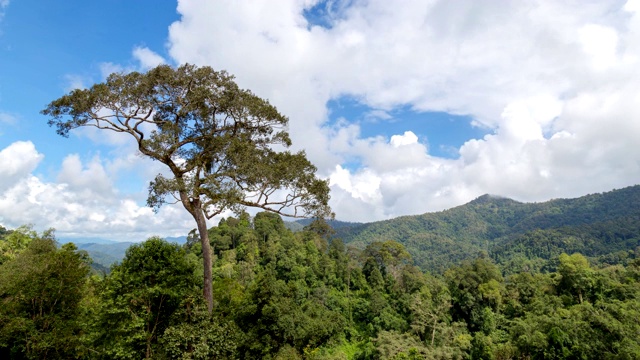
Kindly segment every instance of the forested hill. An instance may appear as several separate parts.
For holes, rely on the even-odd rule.
[[[467,204],[444,211],[414,216],[405,216],[389,220],[338,228],[335,235],[348,244],[362,248],[375,241],[395,240],[403,244],[419,266],[425,270],[439,272],[464,259],[475,258],[479,252],[487,252],[495,260],[517,271],[529,267],[540,267],[545,261],[565,252],[579,252],[586,255],[596,262],[617,263],[623,262],[636,247],[640,246],[640,185],[598,194],[593,194],[574,199],[558,199],[540,203],[522,203],[506,198],[488,195],[484,195]]]

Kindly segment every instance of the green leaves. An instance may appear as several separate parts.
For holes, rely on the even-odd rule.
[[[328,215],[328,184],[315,178],[316,169],[306,158],[305,153],[274,152],[274,146],[288,147],[292,144],[285,129],[289,120],[266,100],[260,98],[248,90],[241,90],[227,72],[187,64],[175,69],[163,64],[145,73],[111,74],[105,82],[84,90],[76,90],[50,103],[41,113],[50,117],[49,125],[56,127],[58,133],[66,137],[72,129],[87,126],[130,134],[137,143],[140,153],[166,164],[177,182],[164,181],[159,177],[151,184],[149,205],[158,208],[166,195],[185,196],[192,202],[183,202],[191,213],[200,205],[210,217],[236,205],[253,206],[282,213],[288,206],[293,206],[293,214],[299,216],[310,214]],[[287,191],[290,195],[276,199],[272,195],[277,190]],[[298,208],[307,210],[299,213]],[[195,199],[201,200],[197,205]]]
[[[80,344],[78,336],[81,329],[78,322],[80,313],[79,306],[83,296],[86,277],[89,272],[88,260],[85,253],[79,252],[73,244],[64,244],[61,249],[57,249],[51,231],[39,237],[35,232],[27,234],[23,231],[13,232],[19,237],[28,237],[26,248],[0,266],[0,355],[4,358],[19,358],[40,359],[48,357],[71,358]]]
[[[151,238],[140,244],[132,245],[127,251],[125,258],[120,265],[114,266],[110,275],[104,282],[100,290],[103,307],[98,315],[97,324],[99,330],[93,342],[95,347],[109,357],[127,358],[131,354],[144,354],[149,359],[157,350],[158,338],[169,325],[169,321],[174,313],[179,309],[184,298],[197,293],[197,280],[194,273],[197,264],[189,260],[184,251],[178,246],[157,238]]]
[[[582,303],[587,291],[589,291],[593,285],[594,280],[593,275],[586,258],[580,254],[577,253],[570,256],[564,253],[559,256],[559,261],[558,272],[562,277],[560,284],[560,289],[561,291],[575,294],[579,301],[579,303]]]
[[[7,261],[15,258],[19,254],[25,250],[33,239],[38,237],[37,233],[33,230],[31,226],[22,226],[17,229],[7,232],[0,237],[0,265]]]
[[[174,324],[167,327],[159,339],[159,343],[161,347],[160,352],[164,357],[171,359],[236,359],[237,349],[242,334],[234,323],[218,319],[208,314],[205,307],[191,304],[186,300],[185,305],[174,314]]]
[[[495,311],[501,303],[502,277],[497,266],[487,259],[483,258],[478,258],[472,262],[468,261],[463,262],[460,266],[449,269],[445,274],[452,298],[454,320],[464,320],[468,324],[471,331],[477,331],[482,327],[485,319],[483,310],[486,306]]]

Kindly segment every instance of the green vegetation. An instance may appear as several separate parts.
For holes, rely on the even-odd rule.
[[[252,219],[244,213],[237,218],[226,218],[208,231],[212,253],[212,289],[215,302],[210,315],[202,295],[202,244],[194,230],[182,247],[155,237],[129,248],[122,262],[112,267],[110,274],[89,275],[90,258],[70,244],[57,247],[51,231],[39,235],[27,227],[12,231],[1,228],[0,301],[0,357],[20,359],[64,358],[113,359],[448,359],[634,359],[640,357],[640,258],[632,248],[623,262],[614,265],[590,262],[583,254],[562,252],[548,260],[537,258],[538,267],[515,270],[500,266],[486,252],[446,268],[442,275],[421,272],[404,246],[393,240],[372,242],[360,250],[344,244],[339,238],[328,241],[331,232],[320,222],[310,223],[304,230],[292,233],[274,213],[259,213]]]
[[[230,209],[238,213],[245,207],[253,207],[291,216],[313,216],[322,218],[330,216],[328,182],[315,177],[316,167],[307,159],[304,152],[275,151],[274,148],[288,148],[292,144],[286,129],[289,120],[267,101],[246,90],[240,89],[232,76],[225,72],[187,64],[175,69],[167,65],[160,65],[145,73],[111,74],[104,83],[95,84],[89,89],[77,89],[49,104],[42,112],[60,135],[67,136],[71,130],[83,127],[91,127],[130,135],[140,154],[165,165],[171,176],[158,175],[150,184],[147,204],[156,211],[166,202],[180,202],[194,220],[202,243],[204,296],[210,313],[213,309],[211,259],[206,221]]]
[[[82,301],[86,287],[89,268],[86,253],[78,252],[74,244],[65,244],[58,250],[50,230],[39,236],[28,228],[21,228],[4,236],[0,242],[4,261],[0,266],[0,354],[2,358],[73,358],[82,344],[79,335],[83,332],[82,315]]]
[[[450,267],[476,257],[482,252],[486,253],[507,272],[527,271],[533,269],[542,270],[542,266],[563,253],[582,253],[594,264],[624,264],[633,259],[633,253],[640,243],[640,185],[600,194],[595,194],[573,199],[561,199],[540,203],[521,203],[508,199],[485,195],[467,204],[445,211],[414,216],[406,216],[390,220],[337,228],[336,233],[345,243],[362,248],[375,241],[395,240],[404,245],[419,267],[426,271],[442,274]]]

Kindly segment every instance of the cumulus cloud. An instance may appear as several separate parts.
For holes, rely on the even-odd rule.
[[[166,60],[161,56],[146,47],[135,47],[133,51],[133,55],[135,59],[139,61],[142,70],[147,70],[154,67],[158,66],[158,65],[166,63]]]
[[[416,144],[418,141],[418,137],[411,131],[407,131],[402,135],[395,135],[391,136],[390,143],[393,147],[398,147],[405,146],[413,144]]]
[[[427,1],[407,1],[401,6],[389,1],[341,2],[336,7],[327,2],[289,0],[276,3],[267,0],[223,2],[179,1],[178,10],[182,18],[170,26],[169,51],[174,61],[209,65],[235,73],[240,84],[267,98],[292,119],[290,129],[294,144],[305,147],[309,156],[331,180],[334,211],[340,219],[373,220],[446,208],[466,202],[484,193],[500,194],[527,201],[576,196],[633,184],[640,178],[640,150],[636,144],[640,136],[640,111],[637,107],[640,82],[640,20],[638,0],[579,3],[548,1],[527,2]],[[345,95],[371,108],[371,113],[383,122],[390,110],[407,106],[415,112],[440,111],[470,116],[474,125],[492,129],[491,134],[479,139],[470,139],[458,149],[458,159],[447,159],[430,156],[428,147],[410,130],[389,137],[362,137],[358,126],[347,118],[327,126],[328,101]],[[312,23],[303,15],[313,8],[324,19]]]
[[[3,172],[3,176],[0,180],[0,191],[5,190],[15,185],[19,180],[23,178],[34,170],[43,158],[43,155],[37,152],[33,143],[29,141],[20,141],[13,143],[0,151],[0,168]]]
[[[35,224],[37,228],[55,227],[59,236],[65,238],[91,235],[116,240],[142,240],[152,235],[175,236],[185,235],[194,225],[188,214],[180,206],[168,205],[164,207],[156,214],[133,195],[122,192],[116,188],[118,169],[126,168],[123,163],[132,162],[131,159],[117,160],[108,163],[97,156],[83,162],[80,156],[76,154],[68,155],[63,161],[55,181],[47,181],[34,172],[43,157],[31,142],[16,142],[0,151],[0,166],[3,170],[3,176],[0,182],[0,223],[6,227],[14,228],[27,223]]]

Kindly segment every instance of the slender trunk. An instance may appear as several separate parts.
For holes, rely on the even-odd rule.
[[[352,316],[351,306],[350,295],[350,277],[351,273],[348,267],[347,268],[348,274],[347,299],[348,303],[349,319],[349,325],[351,326],[353,325]]]
[[[181,201],[186,210],[191,214],[196,222],[202,248],[204,272],[203,281],[203,293],[205,300],[207,303],[208,313],[211,314],[213,310],[212,276],[212,253],[210,245],[207,226],[204,211],[201,207],[200,198],[190,199],[186,191],[180,191],[179,193]],[[183,188],[185,184],[174,170],[174,174]]]
[[[432,327],[431,342],[431,347],[433,348],[435,337],[436,330],[437,318],[434,318],[433,329]]]
[[[209,240],[208,231],[206,224],[206,219],[201,209],[195,209],[194,214],[193,215],[196,221],[202,248],[204,275],[203,294],[206,301],[209,314],[211,314],[213,310],[212,276],[212,253]]]

